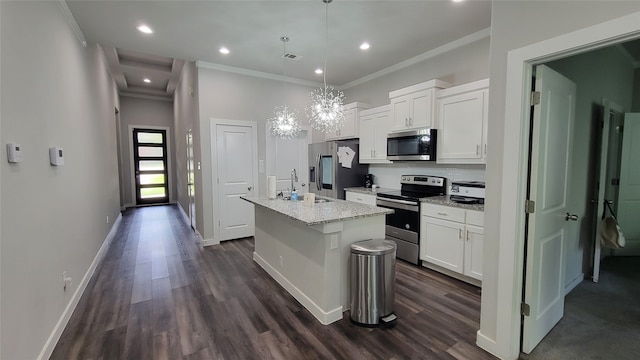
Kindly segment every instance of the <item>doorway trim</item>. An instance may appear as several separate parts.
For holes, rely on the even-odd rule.
[[[217,180],[218,178],[218,168],[215,162],[217,158],[217,125],[242,126],[252,128],[253,156],[253,162],[257,167],[258,161],[257,122],[253,121],[210,118],[210,124],[211,156],[211,169],[212,199],[211,197],[213,218],[212,219],[214,239],[206,242],[205,246],[216,245],[220,243],[221,236],[220,231],[220,226],[217,225],[220,218],[218,205],[219,191]],[[253,169],[253,182],[256,189],[256,194],[260,193],[258,178],[258,169]]]
[[[173,155],[171,147],[171,138],[170,127],[146,125],[137,125],[129,124],[128,129],[129,155],[130,182],[131,192],[131,202],[132,206],[138,206],[136,199],[135,171],[134,156],[133,134],[133,130],[136,129],[164,130],[166,135],[167,157],[168,187],[167,186],[168,196],[168,202],[173,203],[174,201],[172,197],[173,195],[172,189],[173,185],[173,176],[172,163],[171,159]]]
[[[520,304],[522,300],[525,226],[524,205],[526,197],[529,127],[530,117],[529,108],[530,104],[529,93],[531,88],[533,69],[535,65],[570,56],[610,45],[640,36],[640,24],[638,20],[640,12],[630,14],[517,49],[508,52],[506,81],[505,118],[514,120],[504,122],[502,161],[502,194],[499,217],[500,224],[498,237],[499,247],[498,269],[494,283],[497,299],[495,314],[483,312],[482,318],[495,316],[496,330],[496,338],[492,340],[482,334],[482,325],[478,333],[477,344],[492,353],[504,358],[515,359],[519,356],[521,331]],[[485,261],[493,255],[485,253]],[[513,181],[515,173],[517,181]]]

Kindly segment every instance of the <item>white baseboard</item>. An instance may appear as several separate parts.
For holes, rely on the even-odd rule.
[[[343,318],[343,310],[341,306],[328,312],[324,311],[308,297],[265,260],[261,256],[254,252],[253,255],[253,259],[275,280],[309,311],[317,319],[324,325],[330,324]]]
[[[495,356],[499,356],[497,354],[496,348],[497,350],[497,344],[494,340],[489,338],[483,334],[478,329],[477,334],[476,341],[476,345],[482,349]]]
[[[208,246],[219,245],[220,243],[220,241],[215,239],[202,239],[202,237],[200,236],[201,240],[203,246]],[[198,232],[198,235],[201,235],[199,234]]]
[[[186,223],[189,224],[190,224],[190,220],[188,215],[184,210],[180,204],[178,203],[176,206],[178,207],[185,220]]]
[[[118,229],[122,218],[122,214],[119,214],[102,244],[95,257],[75,291],[48,339],[45,344],[37,359],[49,359],[60,337],[76,307],[87,286],[89,281],[93,275],[97,266],[105,256]]]
[[[568,295],[571,291],[581,283],[584,279],[584,274],[582,273],[578,276],[567,285],[564,289],[564,296]]]

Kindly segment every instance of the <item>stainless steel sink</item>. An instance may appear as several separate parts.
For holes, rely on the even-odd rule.
[[[332,200],[324,199],[318,199],[318,198],[313,202],[318,203],[325,203],[332,202]]]

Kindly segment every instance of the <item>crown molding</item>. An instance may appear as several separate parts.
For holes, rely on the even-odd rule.
[[[56,0],[59,7],[71,28],[73,32],[81,43],[83,47],[87,47],[87,42],[76,20],[70,10],[65,0]]]
[[[408,67],[445,53],[460,47],[470,44],[488,37],[490,37],[490,28],[486,28],[484,29],[448,43],[419,55],[363,77],[337,87],[338,90],[344,90],[367,82],[383,76]]]
[[[141,99],[153,100],[169,102],[174,102],[173,97],[158,96],[141,94],[129,93],[125,92],[121,92],[118,94],[122,97],[140,98]]]
[[[244,75],[263,78],[278,81],[285,81],[289,83],[293,83],[306,86],[315,87],[323,86],[323,83],[316,82],[274,74],[242,68],[219,64],[198,60],[196,63],[196,67],[203,68]]]

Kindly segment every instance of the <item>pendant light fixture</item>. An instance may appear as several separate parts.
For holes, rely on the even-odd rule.
[[[321,0],[326,4],[325,19],[326,30],[325,45],[325,56],[323,76],[324,84],[323,88],[315,89],[311,94],[311,99],[310,104],[307,109],[307,114],[310,120],[311,126],[315,129],[325,133],[332,132],[340,128],[345,117],[343,110],[344,96],[343,92],[335,90],[333,86],[327,84],[326,80],[327,66],[327,58],[329,38],[329,24],[328,19],[329,5],[333,0]]]
[[[293,138],[297,136],[301,129],[300,125],[297,119],[297,112],[286,105],[286,94],[287,90],[286,71],[286,67],[285,63],[286,59],[286,44],[289,40],[288,36],[283,36],[279,39],[283,44],[283,54],[282,58],[283,64],[284,91],[285,105],[275,107],[273,116],[268,121],[268,125],[272,134],[277,137],[282,138]]]

